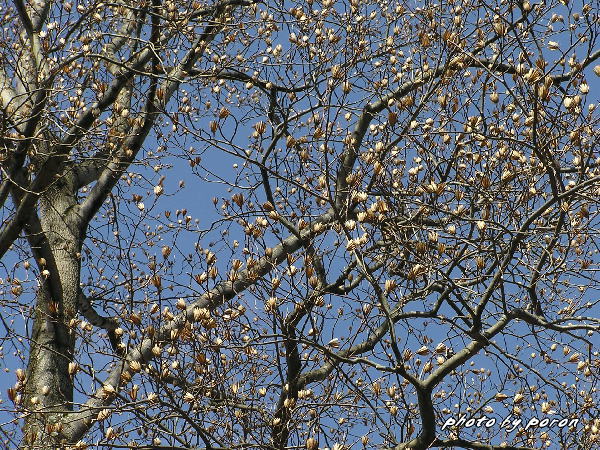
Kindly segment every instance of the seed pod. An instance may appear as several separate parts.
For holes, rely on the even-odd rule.
[[[309,450],[317,450],[318,448],[318,441],[314,438],[310,437],[312,438],[308,438],[306,442],[306,449]]]

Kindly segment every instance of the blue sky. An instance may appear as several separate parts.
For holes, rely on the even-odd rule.
[[[115,201],[109,200],[106,211],[116,207],[122,219],[115,224],[109,217],[98,217],[88,235],[87,248],[91,251],[84,262],[82,281],[91,280],[102,291],[95,293],[118,302],[96,302],[99,310],[111,315],[118,313],[120,307],[136,311],[146,311],[155,303],[162,311],[166,305],[174,311],[176,299],[183,298],[189,301],[204,291],[192,277],[207,269],[198,247],[216,253],[220,277],[225,274],[232,258],[246,259],[239,253],[247,245],[242,225],[234,224],[230,227],[218,222],[222,200],[231,198],[227,183],[242,184],[246,199],[253,190],[257,180],[236,179],[236,174],[242,173],[243,159],[224,152],[224,146],[242,156],[246,150],[255,151],[258,144],[250,138],[253,123],[260,118],[249,114],[240,118],[232,116],[220,121],[220,128],[213,136],[209,123],[213,118],[203,114],[195,125],[195,137],[174,132],[171,138],[172,148],[167,145],[161,150],[155,135],[149,139],[140,160],[130,171],[142,177],[129,177],[132,187],[125,180],[115,191]],[[467,393],[492,391],[491,385],[512,395],[524,381],[539,385],[538,377],[511,380],[503,377],[511,370],[503,366],[494,366],[484,354],[473,359],[471,375],[439,386],[464,401],[451,406],[452,415],[464,411]],[[306,334],[312,327],[321,329],[320,343],[326,343],[335,338],[351,342],[367,335],[368,328],[355,323],[351,331],[347,312],[362,308],[355,297],[338,298],[327,296],[323,313],[315,313],[300,326]],[[359,405],[343,409],[348,422],[340,424],[335,409],[318,424],[313,424],[313,432],[325,436],[317,430],[333,428],[331,435],[357,444],[362,434],[367,433],[373,442],[381,440],[376,427],[367,424],[352,426],[361,414]],[[468,342],[465,336],[453,336],[450,327],[431,323],[427,327],[416,321],[410,326],[398,325],[400,348],[416,350],[429,338],[435,345],[441,342]],[[81,363],[95,367],[98,380],[82,375],[78,380],[79,400],[95,389],[103,371],[110,369],[111,357],[96,354],[107,349],[107,342],[95,340],[79,348]],[[368,369],[362,374],[337,372],[334,379],[315,388],[324,390],[340,381],[348,386],[353,384],[357,392],[372,390],[373,382],[401,385],[401,380]],[[3,344],[5,371],[0,377],[2,405],[12,408],[6,397],[6,388],[15,383],[14,370],[20,363],[15,351],[25,352],[24,344],[12,340]],[[255,294],[247,291],[239,301],[249,309],[248,320],[255,316],[259,318],[255,337],[262,333],[257,330],[273,328],[264,312],[264,286]],[[319,245],[332,251],[326,258],[328,273],[335,274],[343,267],[344,241],[335,249],[335,238],[328,234]],[[163,290],[159,293],[145,281],[128,289],[124,284],[132,274],[136,277],[154,270],[163,273]],[[540,361],[539,352],[551,348],[550,340],[540,340],[521,347],[516,353],[522,357],[536,353],[530,366],[548,370]],[[23,281],[33,279],[32,270],[12,269],[19,253],[15,251],[4,260],[6,276],[16,277]],[[590,91],[585,100],[586,104],[599,102],[600,80],[592,72],[593,64],[585,72]],[[386,413],[385,418],[392,426],[394,433],[406,425],[402,414],[393,417]],[[227,104],[223,95],[212,95],[209,110],[216,111]],[[515,328],[515,336],[497,342],[500,348],[513,348],[521,329]],[[301,297],[305,292],[299,283],[284,281],[282,285]],[[498,419],[506,417],[508,411],[496,401],[492,415]],[[375,401],[375,410],[384,412],[390,410],[383,397]],[[266,245],[274,245],[286,230],[277,230],[278,236],[266,236]],[[164,192],[158,197],[153,190],[163,175]],[[230,382],[242,380],[248,375],[241,371],[231,374]],[[384,348],[379,348],[380,363],[391,364]],[[501,434],[493,441],[512,440],[515,434]],[[163,257],[164,245],[173,248],[167,262]],[[361,105],[360,88],[370,86],[356,86],[356,106]],[[570,44],[560,35],[556,38],[561,48]],[[450,317],[455,313],[446,305],[441,313]],[[196,106],[202,110],[208,100],[201,98]],[[303,350],[311,357],[318,352],[309,347]],[[264,96],[259,103],[264,110],[269,104]],[[274,76],[278,71],[265,69],[266,76]],[[543,372],[556,377],[562,371],[558,368],[553,372]],[[556,51],[544,50],[550,61]],[[15,326],[18,331],[25,332],[18,319]],[[568,376],[560,379],[569,384],[575,380]],[[598,317],[598,304],[589,314]],[[157,269],[147,267],[152,260],[156,261]],[[287,149],[283,148],[280,157],[285,161]],[[167,121],[164,129],[169,131],[173,122]],[[11,417],[2,411],[0,421]],[[561,352],[566,342],[561,342],[556,351]],[[568,401],[560,401],[560,406],[567,409]],[[239,240],[239,247],[233,248],[233,239]],[[313,99],[307,98],[303,104],[309,106]],[[192,97],[193,86],[185,87]],[[486,371],[476,374],[475,370],[483,367]],[[566,10],[557,9],[557,14],[566,14]],[[250,55],[255,50],[250,46],[246,50]],[[169,227],[181,220],[182,226]],[[164,156],[173,152],[180,157]],[[260,192],[260,202],[267,200]],[[490,433],[495,434],[499,429],[491,428]],[[590,296],[596,296],[598,291],[592,290]],[[354,118],[346,125],[351,129]],[[285,52],[288,41],[283,39]],[[492,372],[484,381],[487,370]],[[417,155],[408,153],[407,159]],[[99,247],[93,243],[98,237]],[[582,383],[586,390],[592,387]],[[178,100],[187,95],[182,92]],[[135,193],[142,198],[133,199]],[[563,409],[560,413],[572,413]]]

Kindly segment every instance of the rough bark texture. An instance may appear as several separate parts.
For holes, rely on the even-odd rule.
[[[25,442],[28,447],[42,447],[52,441],[55,429],[52,424],[59,422],[65,410],[72,410],[73,392],[73,380],[69,373],[69,365],[73,360],[75,334],[68,324],[76,317],[80,267],[80,255],[82,239],[76,220],[73,196],[66,194],[58,189],[51,189],[40,201],[40,221],[46,247],[40,249],[40,253],[46,262],[40,266],[46,266],[49,272],[37,293],[33,326],[31,334],[31,350],[28,361],[24,400],[26,405],[36,409],[41,413],[26,415],[24,428]]]

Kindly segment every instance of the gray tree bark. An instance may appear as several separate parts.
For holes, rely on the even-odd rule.
[[[77,302],[79,286],[80,256],[83,239],[75,198],[65,179],[47,192],[40,200],[40,212],[39,225],[41,229],[38,252],[40,256],[38,263],[48,271],[37,292],[33,326],[31,333],[31,350],[27,367],[24,394],[24,405],[40,412],[26,415],[24,427],[24,446],[56,445],[57,425],[63,417],[64,412],[73,409],[73,379],[69,372],[69,365],[73,359],[75,340],[74,330],[70,327],[77,314]]]

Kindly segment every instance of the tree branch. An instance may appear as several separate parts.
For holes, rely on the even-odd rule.
[[[153,338],[146,338],[135,348],[129,351],[121,362],[112,369],[102,385],[111,385],[116,389],[123,389],[121,374],[126,371],[132,362],[146,363],[156,357],[151,350],[156,342],[171,340],[171,331],[181,329],[186,322],[194,322],[194,310],[201,308],[206,308],[212,311],[256,283],[259,279],[268,273],[276,266],[318,234],[313,228],[302,230],[301,238],[292,235],[285,239],[257,262],[256,266],[241,271],[237,280],[233,281],[223,281],[186,308],[186,311],[180,314],[159,329]],[[111,404],[114,397],[104,395],[102,387],[76,412],[65,416],[62,434],[68,442],[74,442],[81,438],[93,424],[99,410]],[[333,211],[328,211],[314,222],[328,225],[333,218]]]
[[[534,448],[528,447],[515,446],[505,445],[498,445],[500,446],[483,444],[475,441],[470,441],[463,439],[455,439],[441,440],[437,439],[431,445],[432,447],[447,448],[458,447],[467,449],[494,450],[535,450]]]
[[[155,103],[156,84],[155,88],[150,90],[142,116],[144,120],[143,124],[135,129],[122,144],[123,151],[118,162],[110,161],[102,172],[92,190],[80,208],[80,215],[83,223],[87,225],[94,216],[109,193],[120,178],[121,174],[135,158],[155,122],[159,108]],[[222,27],[220,12],[214,23],[210,24],[196,41],[177,67],[173,69],[168,78],[163,83],[160,89],[164,94],[160,101],[161,105],[166,105],[171,97],[192,68],[194,64],[203,54],[206,47],[214,38]]]

